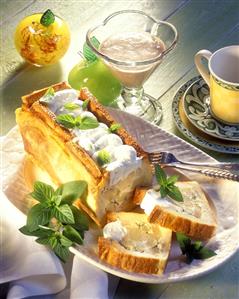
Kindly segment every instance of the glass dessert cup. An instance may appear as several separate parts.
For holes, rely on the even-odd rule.
[[[150,122],[158,124],[162,117],[162,107],[158,100],[144,93],[143,86],[145,82],[162,61],[165,55],[171,51],[176,46],[178,35],[176,29],[172,24],[162,21],[158,21],[141,11],[133,10],[124,10],[113,13],[109,16],[100,24],[88,30],[86,37],[86,41],[88,45],[94,52],[108,66],[112,73],[121,83],[123,87],[120,98],[117,101],[117,106],[122,110],[141,117]],[[93,36],[100,42],[100,46],[95,45]],[[133,46],[129,45],[132,41],[128,39],[133,39]],[[146,43],[149,39],[151,44]],[[109,46],[108,50],[105,45]]]

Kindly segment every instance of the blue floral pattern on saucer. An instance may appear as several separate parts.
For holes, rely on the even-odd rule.
[[[233,141],[239,141],[239,125],[231,125],[225,124],[219,121],[213,117],[210,110],[209,101],[209,87],[202,78],[192,83],[192,84],[186,91],[183,98],[183,105],[184,111],[189,121],[200,130],[207,134],[224,140]]]

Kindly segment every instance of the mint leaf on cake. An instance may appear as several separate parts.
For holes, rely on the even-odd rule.
[[[168,196],[174,200],[179,201],[183,201],[183,197],[181,192],[177,186],[174,184],[177,182],[178,178],[178,176],[172,175],[174,176],[167,177],[166,173],[164,171],[160,166],[161,165],[156,165],[155,168],[155,174],[157,181],[160,186],[160,188],[159,190],[162,197]]]

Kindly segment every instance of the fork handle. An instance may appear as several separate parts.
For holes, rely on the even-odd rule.
[[[200,168],[188,167],[180,164],[176,164],[164,164],[164,166],[175,167],[173,168],[183,169],[188,171],[200,173],[204,175],[212,177],[225,179],[239,182],[239,175],[232,173],[226,170],[216,169],[211,168],[198,169]]]
[[[191,166],[207,167],[214,168],[218,168],[223,170],[234,171],[232,170],[239,171],[239,163],[216,163],[206,163],[194,162],[190,162],[180,161],[180,164]],[[178,163],[176,162],[171,164],[167,166],[170,166],[175,167],[174,165]]]

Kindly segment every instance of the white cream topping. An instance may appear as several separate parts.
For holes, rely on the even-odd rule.
[[[111,158],[110,162],[103,166],[110,174],[110,185],[114,185],[126,177],[132,172],[141,167],[142,159],[137,157],[137,153],[133,147],[128,145],[124,145],[120,137],[114,133],[110,133],[107,126],[103,123],[99,122],[99,126],[95,128],[83,130],[76,128],[70,130],[77,136],[72,141],[78,144],[96,161],[99,153],[103,149],[107,151]],[[75,117],[80,115],[82,117],[91,117],[96,119],[95,115],[88,111],[83,110],[82,107],[83,101],[79,100],[77,91],[70,89],[55,92],[53,99],[47,104],[50,110],[57,115],[64,114],[69,114]],[[78,108],[70,111],[63,106],[68,103],[74,103],[80,106]]]
[[[103,229],[103,234],[104,238],[105,238],[117,241],[119,242],[123,240],[127,233],[127,229],[124,227],[122,225],[120,221],[121,220],[118,220],[114,222],[111,222],[105,225]]]
[[[166,208],[171,208],[175,209],[175,205],[170,202],[166,197],[164,198],[161,197],[159,192],[156,191],[152,189],[149,189],[146,193],[140,205],[140,206],[145,212],[145,214],[150,215],[153,210],[155,206],[159,205]]]

